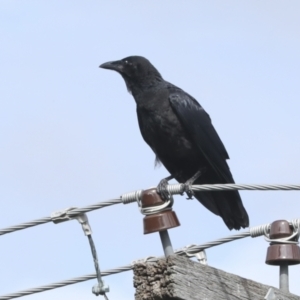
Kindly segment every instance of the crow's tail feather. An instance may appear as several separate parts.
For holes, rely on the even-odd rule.
[[[195,197],[208,209],[215,214],[220,216],[230,230],[234,229],[238,230],[242,227],[245,228],[249,226],[249,218],[247,213],[244,207],[239,194],[238,191],[213,191],[211,192],[195,192]]]

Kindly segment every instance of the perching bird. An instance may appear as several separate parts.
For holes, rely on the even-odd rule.
[[[164,165],[171,175],[160,182],[158,186],[158,191],[164,199],[169,195],[166,188],[169,179],[175,178],[179,183],[200,184],[235,183],[226,161],[229,157],[224,146],[212,124],[209,116],[197,101],[191,96],[179,88],[164,80],[158,71],[146,58],[139,56],[131,56],[121,60],[104,63],[99,67],[116,71],[124,78],[128,90],[134,97],[137,107],[137,113],[140,130],[144,139],[156,155],[156,160]],[[249,220],[248,215],[243,205],[238,191],[214,191],[210,192],[194,192],[194,196],[209,210],[222,218],[229,229],[238,229],[249,226]],[[187,190],[187,194],[191,196],[192,192]]]

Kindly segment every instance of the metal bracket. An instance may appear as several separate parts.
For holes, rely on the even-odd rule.
[[[106,300],[107,298],[105,294],[109,292],[110,290],[109,286],[105,284],[105,283],[102,279],[102,283],[99,283],[93,286],[92,290],[93,294],[95,294],[97,296],[101,295],[105,296]]]
[[[63,210],[52,212],[50,216],[53,222],[54,223],[56,224],[67,221],[74,219],[68,215],[68,212],[73,210],[74,209],[78,208],[76,207],[70,207]]]
[[[92,231],[88,221],[87,215],[84,213],[78,215],[73,217],[69,215],[69,212],[77,208],[78,207],[71,207],[60,211],[52,212],[50,216],[54,224],[55,223],[56,224],[71,220],[76,219],[82,226],[83,231],[86,236],[92,234]]]
[[[277,299],[275,293],[274,294],[274,289],[272,288],[270,288],[267,293],[265,297],[264,296],[264,300],[275,300]]]
[[[87,215],[84,213],[82,214],[81,214],[75,217],[82,226],[82,228],[84,232],[85,235],[87,236],[92,234],[92,231],[90,225],[88,221]]]
[[[207,265],[207,256],[205,250],[203,250],[195,254],[195,256],[199,262],[200,263],[204,265]]]
[[[192,250],[193,246],[197,246],[193,244],[191,245],[186,246],[186,248],[185,252],[188,257],[196,257],[199,263],[204,264],[202,265],[207,265],[207,257],[206,253],[204,249],[197,252],[193,252]]]
[[[158,261],[158,258],[154,256],[149,256],[147,257],[146,257],[142,259],[132,261],[131,266],[132,264],[132,268],[135,264],[142,263],[149,263],[147,262],[153,263]]]
[[[92,291],[96,296],[101,295],[107,300],[108,299],[106,295],[109,291],[109,286],[105,285],[104,281],[102,279],[98,261],[96,249],[92,238],[92,232],[90,224],[89,224],[87,215],[84,213],[79,214],[74,216],[69,216],[69,212],[77,208],[75,207],[71,207],[69,208],[51,213],[51,217],[52,221],[56,224],[67,221],[75,219],[81,224],[83,230],[85,235],[87,236],[89,241],[94,262],[98,282],[92,289]]]

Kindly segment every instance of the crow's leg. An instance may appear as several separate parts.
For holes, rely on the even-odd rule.
[[[192,199],[193,195],[194,195],[192,190],[190,189],[190,185],[192,185],[199,177],[205,173],[206,169],[207,168],[201,168],[200,170],[196,172],[193,176],[184,183],[184,193],[185,191],[188,197],[187,200]]]
[[[165,201],[169,200],[171,196],[168,191],[167,189],[168,183],[168,181],[174,178],[174,177],[175,176],[171,175],[165,178],[160,181],[157,187],[157,192],[161,197],[164,201]]]

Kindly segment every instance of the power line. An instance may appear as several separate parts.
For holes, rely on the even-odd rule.
[[[20,297],[37,293],[42,292],[61,287],[86,281],[92,279],[96,278],[98,276],[94,273],[90,274],[58,282],[47,285],[42,286],[35,288],[30,289],[21,291],[16,293],[9,294],[2,296],[0,296],[0,300],[6,300]],[[123,272],[128,271],[132,269],[132,265],[127,265],[125,266],[113,269],[106,270],[101,272],[101,276],[106,276]]]
[[[300,185],[262,185],[230,184],[207,184],[203,185],[191,185],[190,189],[194,191],[209,191],[232,190],[249,190],[253,191],[255,190],[268,191],[281,190],[285,191],[300,190]],[[142,190],[136,190],[136,191],[124,194],[119,198],[108,200],[103,202],[99,202],[85,207],[79,208],[74,208],[66,212],[66,216],[71,219],[78,215],[95,210],[122,203],[127,204],[139,201],[140,195],[141,197]],[[45,217],[43,218],[20,224],[1,229],[0,230],[0,235],[2,235],[14,232],[20,230],[43,224],[54,221],[52,217]],[[183,190],[183,184],[175,184],[173,185],[168,185],[168,189],[169,193],[173,195],[178,194],[182,194]]]
[[[266,235],[269,228],[270,228],[270,223],[261,225],[249,228],[249,230],[233,235],[222,238],[202,244],[198,245],[190,245],[174,251],[175,254],[182,256],[188,256],[186,257],[196,256],[196,254],[206,249],[237,240],[248,237],[256,237]],[[98,276],[94,273],[74,278],[38,287],[17,292],[17,293],[8,294],[3,296],[0,296],[0,300],[9,300],[15,298],[37,293],[81,282],[96,278]],[[133,269],[134,264],[141,262],[155,262],[163,257],[148,257],[146,258],[137,260],[130,264],[112,269],[106,270],[101,272],[101,276],[106,276],[128,271]],[[288,222],[295,228],[293,229],[299,230],[300,226],[300,219],[295,219]]]
[[[79,215],[83,213],[92,211],[93,210],[99,209],[113,205],[123,203],[121,199],[119,198],[120,199],[115,199],[109,200],[102,202],[96,203],[85,207],[72,209],[72,211],[67,211],[67,214],[71,220],[74,216],[75,216]],[[2,229],[0,229],[0,235],[2,235],[14,232],[20,230],[43,224],[53,221],[54,221],[54,218],[50,217],[46,217],[39,219],[24,223],[23,223],[9,227]]]

